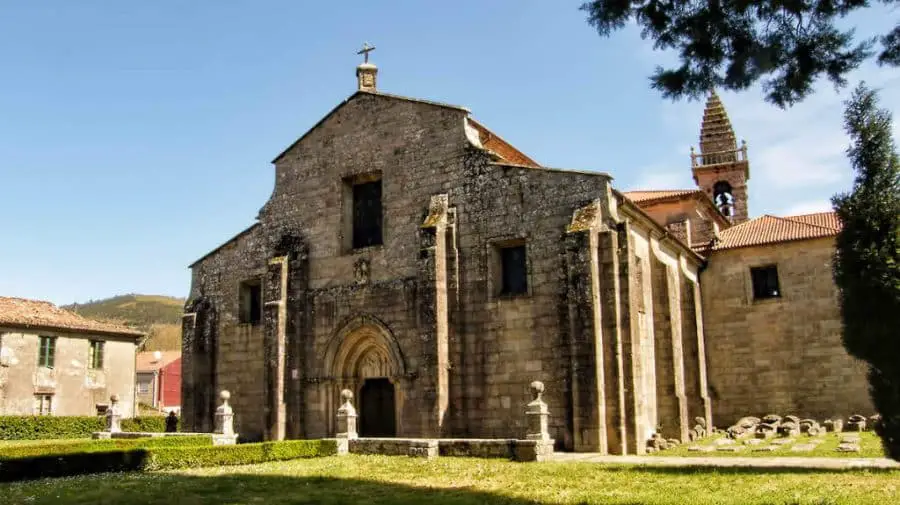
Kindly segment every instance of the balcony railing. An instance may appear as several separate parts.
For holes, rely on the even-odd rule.
[[[704,166],[737,162],[748,161],[747,150],[747,142],[742,140],[740,148],[709,153],[701,154],[697,154],[692,145],[690,154],[692,167]]]

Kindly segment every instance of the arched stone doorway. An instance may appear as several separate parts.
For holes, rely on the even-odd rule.
[[[349,389],[355,393],[360,437],[393,437],[402,432],[401,415],[404,393],[405,363],[398,344],[387,326],[373,316],[358,316],[345,324],[336,332],[326,351],[325,363],[330,375],[335,379],[332,395],[337,399],[342,389]],[[331,418],[335,416],[339,402],[335,401]]]

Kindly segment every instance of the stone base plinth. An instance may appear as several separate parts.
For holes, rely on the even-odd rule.
[[[233,445],[237,444],[238,434],[229,435],[210,433],[176,432],[171,433],[159,432],[104,432],[96,432],[92,433],[92,439],[97,439],[101,440],[108,439],[128,439],[151,438],[173,437],[196,436],[209,436],[212,440],[212,445]]]
[[[337,448],[337,455],[356,454],[372,454],[398,456],[403,455],[431,459],[439,456],[452,457],[501,458],[519,461],[544,461],[554,454],[554,440],[490,439],[413,439],[391,438],[360,438],[354,439],[336,438]]]

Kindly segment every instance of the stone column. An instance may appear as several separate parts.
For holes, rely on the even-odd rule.
[[[342,405],[337,409],[337,431],[336,435],[338,448],[338,455],[344,455],[349,453],[349,440],[358,439],[357,426],[357,414],[355,409],[351,402],[354,394],[349,390],[344,388],[341,392]]]
[[[284,440],[286,430],[285,379],[286,343],[288,260],[288,256],[278,256],[268,261],[265,283],[264,324],[265,352],[265,381],[267,394],[266,409],[266,428],[265,439],[270,440]]]
[[[224,435],[230,436],[234,435],[233,424],[233,411],[228,402],[230,398],[230,391],[224,390],[220,393],[220,397],[223,403],[216,409],[215,416],[215,426],[214,433]]]
[[[521,461],[542,461],[553,455],[554,440],[550,438],[548,427],[549,410],[547,404],[541,399],[544,391],[544,384],[539,381],[534,381],[529,385],[534,399],[526,405],[526,411],[528,431],[525,440],[516,440],[514,448],[514,459]]]
[[[119,399],[117,394],[110,395],[110,405],[106,413],[106,427],[105,431],[109,433],[118,433],[122,431],[120,426],[121,414],[118,404]]]
[[[449,399],[449,323],[447,279],[447,249],[446,240],[449,203],[447,194],[431,196],[428,215],[421,226],[420,237],[420,251],[418,265],[418,294],[420,310],[420,333],[424,341],[423,372],[418,382],[424,396],[423,412],[425,416],[421,424],[421,436],[438,437],[444,435]]]
[[[539,381],[535,381],[530,384],[530,388],[534,399],[526,405],[526,411],[528,431],[525,439],[546,441],[550,439],[548,428],[548,424],[549,410],[547,405],[542,399],[542,395],[544,391],[544,384]]]

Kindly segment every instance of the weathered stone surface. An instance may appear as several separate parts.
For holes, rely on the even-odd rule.
[[[721,452],[740,452],[744,450],[745,450],[745,446],[739,445],[734,445],[730,446],[721,446],[716,448],[716,451]]]
[[[713,405],[713,418],[719,423],[729,423],[749,413],[791,414],[822,420],[835,415],[835,407],[846,414],[873,411],[868,391],[865,363],[850,356],[841,343],[841,319],[836,288],[831,273],[834,250],[834,237],[722,250],[713,252],[701,276],[707,342],[716,342],[707,347],[710,387],[720,393]],[[776,265],[782,296],[774,299],[754,300],[751,287],[750,268],[761,265]]]
[[[797,444],[793,446],[789,449],[793,452],[810,452],[816,448],[816,444]]]
[[[692,445],[688,447],[688,451],[693,452],[712,452],[716,451],[716,447],[707,445]]]
[[[841,443],[835,450],[838,452],[860,452],[860,448],[859,445],[850,443]]]
[[[780,446],[776,445],[765,445],[763,446],[753,447],[751,452],[772,452],[776,451],[780,449]]]
[[[364,454],[396,456],[401,455],[430,459],[439,456],[438,440],[432,439],[410,439],[388,438],[359,438],[348,440],[349,452],[353,454]]]
[[[845,431],[850,431],[861,432],[866,430],[866,417],[857,414],[855,415],[851,415],[848,419],[848,421],[845,427]]]
[[[770,441],[770,445],[772,445],[779,446],[792,444],[795,440],[792,438],[777,438]]]

